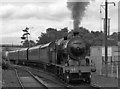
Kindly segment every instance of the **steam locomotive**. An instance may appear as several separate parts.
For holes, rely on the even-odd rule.
[[[89,60],[86,60],[85,55],[86,57],[87,51],[87,45],[83,38],[80,35],[79,37],[79,32],[72,32],[72,33],[66,36],[65,37],[55,41],[48,43],[44,45],[39,45],[34,47],[26,48],[20,50],[10,51],[8,53],[8,57],[10,61],[17,64],[34,65],[39,67],[43,67],[46,70],[52,71],[52,73],[56,74],[59,78],[68,83],[73,80],[83,80],[90,84],[91,80],[91,72],[95,72],[95,67],[90,64]]]

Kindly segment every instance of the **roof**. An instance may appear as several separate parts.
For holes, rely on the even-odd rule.
[[[49,46],[52,42],[50,42],[46,44],[41,46],[41,48],[44,48]]]
[[[24,51],[28,49],[29,48],[23,48],[18,51]]]
[[[14,50],[12,51],[6,51],[9,53],[17,52],[19,50]]]
[[[37,45],[39,46],[36,46],[29,48],[29,50],[36,49],[40,48],[41,46],[42,45]]]

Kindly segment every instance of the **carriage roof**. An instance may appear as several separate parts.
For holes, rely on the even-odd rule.
[[[29,48],[23,48],[18,51],[25,51]]]
[[[41,48],[44,48],[49,46],[52,42],[50,42],[46,44],[41,46]]]
[[[14,50],[10,51],[6,51],[9,53],[13,53],[19,51],[17,50]]]
[[[35,46],[28,49],[30,50],[38,49],[42,46],[41,45],[37,45],[39,46]]]

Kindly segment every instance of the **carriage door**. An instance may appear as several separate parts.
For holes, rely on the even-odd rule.
[[[56,55],[55,57],[55,52],[51,46],[50,51],[50,56],[49,54],[50,59],[50,63],[55,63]]]

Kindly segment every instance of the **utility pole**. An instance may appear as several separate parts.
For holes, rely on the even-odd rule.
[[[101,7],[104,9],[105,13],[105,18],[101,18],[104,20],[104,39],[105,53],[105,67],[106,73],[105,73],[107,77],[108,73],[108,67],[107,69],[108,65],[108,49],[107,51],[108,47],[108,38],[110,31],[110,18],[108,18],[108,4],[113,4],[115,7],[115,2],[109,2],[106,0],[105,1],[105,5],[100,5],[100,19],[101,17],[101,12],[102,14]]]
[[[108,4],[107,0],[105,2],[105,27],[104,31],[105,37],[105,62],[106,74],[107,77],[108,73],[108,51],[107,48],[108,50],[107,37],[107,27],[108,21],[107,23],[108,17]]]
[[[115,3],[113,2],[109,2],[106,0],[105,3],[105,27],[104,31],[105,37],[105,64],[106,72],[106,76],[108,76],[108,49],[107,51],[108,47],[108,34],[107,36],[108,32],[108,27],[109,29],[108,24],[108,20],[111,20],[109,19],[108,18],[108,4],[114,4],[115,7]],[[109,23],[109,25],[110,25],[110,24]]]

